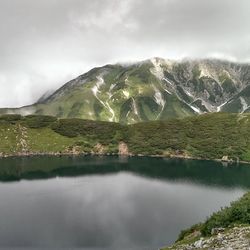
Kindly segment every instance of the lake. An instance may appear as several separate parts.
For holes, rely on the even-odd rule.
[[[250,167],[246,165],[223,166],[220,162],[188,160],[174,160],[159,158],[137,157],[126,158],[112,157],[94,157],[90,156],[76,157],[65,157],[46,157],[12,158],[0,159],[0,247],[7,247],[14,249],[18,247],[44,249],[81,249],[102,250],[129,249],[134,250],[145,249],[152,250],[173,243],[181,230],[203,220],[213,212],[235,200],[250,188]]]

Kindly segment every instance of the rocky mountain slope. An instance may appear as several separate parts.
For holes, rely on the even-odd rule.
[[[163,120],[175,117],[182,117],[209,112],[220,112],[218,111],[245,113],[250,111],[250,64],[239,64],[230,62],[215,60],[191,60],[175,61],[158,58],[152,59],[129,65],[116,64],[95,68],[71,81],[67,83],[48,97],[42,98],[34,105],[13,109],[0,109],[0,114],[12,113],[25,115],[29,114],[50,115],[56,116],[62,118],[70,118],[74,117],[93,120],[99,120],[126,123],[130,124],[142,121],[155,120]]]

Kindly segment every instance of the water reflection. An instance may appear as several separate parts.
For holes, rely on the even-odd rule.
[[[215,185],[227,187],[237,187],[250,188],[250,165],[241,164],[237,165],[229,165],[225,166],[219,162],[209,161],[185,160],[154,158],[150,158],[144,157],[140,158],[108,157],[103,156],[97,157],[86,156],[80,157],[71,157],[66,156],[62,157],[47,157],[15,158],[0,159],[0,181],[15,181],[23,179],[37,179],[52,178],[58,176],[74,176],[98,174],[106,174],[115,173],[123,171],[132,172],[136,174],[151,178],[171,180],[182,180],[200,183],[207,185]]]
[[[0,247],[45,247],[55,248],[80,247],[86,249],[156,249],[165,244],[173,242],[180,230],[202,220],[212,212],[227,204],[241,195],[249,186],[250,167],[241,165],[237,168],[229,167],[225,168],[219,164],[212,162],[168,160],[149,158],[133,158],[121,159],[114,157],[79,157],[75,158],[65,157],[59,158],[47,157],[1,159],[0,176],[1,180],[0,187],[0,219]]]

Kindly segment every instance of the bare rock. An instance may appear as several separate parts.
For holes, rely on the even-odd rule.
[[[129,150],[127,144],[124,142],[120,142],[118,147],[119,153],[117,154],[122,155],[129,155]]]

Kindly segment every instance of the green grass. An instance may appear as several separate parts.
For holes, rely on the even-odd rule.
[[[17,130],[16,125],[13,125],[8,123],[0,122],[0,152],[7,154],[13,154],[17,153],[17,140],[16,138],[17,134]]]
[[[221,208],[221,210],[212,214],[204,223],[197,224],[185,230],[181,231],[181,232],[176,242],[181,244],[185,243],[185,239],[190,239],[194,232],[201,232],[202,237],[207,237],[211,235],[212,228],[223,228],[228,229],[235,226],[250,226],[250,192],[249,192],[245,194],[244,193],[243,197],[236,201],[231,203],[228,207]]]
[[[209,218],[205,221],[205,222],[201,227],[201,229],[202,235],[207,236],[211,234],[211,230],[214,228],[222,227],[223,228],[227,228],[231,226],[233,226],[237,224],[240,225],[244,224],[245,225],[250,225],[250,192],[247,192],[242,198],[235,202],[231,202],[231,206],[223,208],[219,212],[215,213]]]
[[[130,135],[128,140],[129,146],[132,152],[144,154],[163,154],[169,151],[169,154],[178,155],[186,153],[191,156],[201,158],[218,159],[225,155],[234,158],[238,157],[242,160],[246,160],[249,159],[250,120],[248,115],[244,116],[233,114],[227,114],[220,113],[216,114],[208,114],[200,116],[181,119],[175,119],[167,121],[158,121],[145,123],[141,123],[129,126]]]
[[[221,208],[220,211],[214,213],[203,223],[198,224],[194,225],[188,229],[182,230],[176,242],[173,246],[164,248],[165,250],[170,249],[179,249],[178,246],[189,244],[193,243],[201,237],[210,238],[212,229],[217,228],[224,228],[224,232],[230,232],[231,228],[235,227],[235,226],[239,227],[243,227],[250,226],[250,191],[243,196],[243,197],[236,201],[231,203],[228,207]],[[250,235],[245,236],[250,238]]]
[[[28,137],[27,142],[30,150],[34,152],[44,153],[48,152],[53,153],[60,152],[64,152],[68,149],[73,145],[74,145],[77,140],[77,138],[71,139],[73,138],[66,137],[59,134],[55,132],[49,128],[41,128],[37,129],[28,129]]]
[[[181,119],[173,119],[162,121],[154,121],[139,123],[131,125],[123,125],[115,123],[77,119],[58,119],[48,116],[39,116],[13,117],[13,119],[9,116],[0,118],[0,152],[7,154],[14,154],[21,151],[20,140],[22,136],[21,128],[27,128],[27,138],[28,148],[30,152],[63,152],[69,148],[77,146],[79,150],[91,152],[98,143],[106,147],[106,153],[117,152],[119,142],[123,141],[127,143],[130,153],[134,154],[190,157],[206,159],[220,159],[225,155],[234,160],[250,161],[250,115],[246,114],[242,115],[236,114],[216,113],[197,116],[188,117]]]

